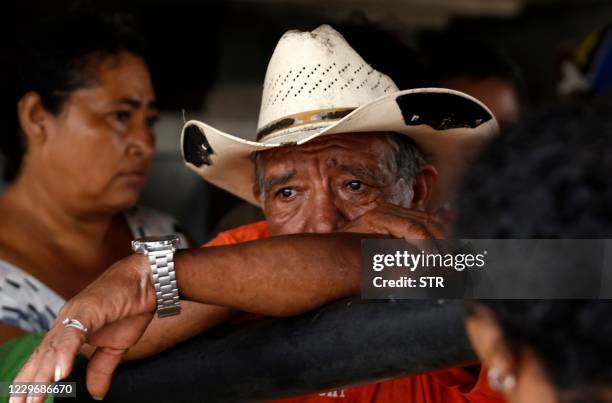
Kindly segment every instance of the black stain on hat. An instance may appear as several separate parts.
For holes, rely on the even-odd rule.
[[[214,152],[203,132],[199,128],[194,125],[190,125],[185,129],[185,133],[183,139],[183,150],[186,161],[198,167],[205,165],[211,166],[212,164],[210,157]]]
[[[413,93],[397,96],[396,101],[402,113],[406,125],[411,126],[415,126],[423,124],[427,125],[437,130],[444,130],[458,128],[475,128],[492,119],[492,115],[474,101],[458,95],[447,93]]]
[[[295,120],[294,118],[284,118],[279,121],[271,123],[271,124],[262,128],[257,134],[257,141],[261,140],[265,136],[273,132],[279,130],[289,127],[294,124]]]

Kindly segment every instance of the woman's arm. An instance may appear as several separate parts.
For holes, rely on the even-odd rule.
[[[157,317],[153,319],[138,343],[129,349],[123,360],[141,359],[156,354],[192,337],[229,320],[236,316],[239,312],[228,308],[188,301],[181,301],[181,314],[176,316],[161,319]],[[83,354],[89,356],[93,353],[94,347],[88,346],[81,350]]]

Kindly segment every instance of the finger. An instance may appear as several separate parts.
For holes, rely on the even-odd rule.
[[[39,360],[40,350],[37,348],[24,365],[16,377],[14,378],[13,383],[23,382],[26,383],[31,383],[36,373],[37,369],[37,364]],[[25,403],[27,396],[12,397],[11,403]]]
[[[380,209],[376,209],[365,214],[365,219],[371,230],[377,233],[385,233],[396,238],[425,239],[430,239],[430,233],[424,229],[424,222],[421,218],[417,219],[411,217],[406,209],[391,205],[385,205]]]
[[[388,229],[394,228],[393,235],[397,237],[399,230],[400,232],[403,220],[409,228],[411,223],[418,225],[422,225],[425,231],[417,228],[418,236],[401,236],[405,238],[434,239],[446,239],[447,228],[446,222],[440,217],[436,215],[412,209],[408,209],[393,205],[388,204],[376,212],[370,217],[371,225],[376,231],[376,226],[381,226]]]
[[[425,211],[413,209],[414,208],[405,208],[391,204],[384,204],[379,212],[402,217],[415,219],[425,223],[432,223],[441,225],[445,222],[444,219],[437,214]]]
[[[87,381],[86,379],[87,388],[92,397],[97,400],[102,400],[107,393],[111,383],[113,373],[127,351],[126,349],[116,349],[105,347],[99,347],[95,352],[91,358],[87,368]]]
[[[65,378],[72,372],[75,359],[82,346],[86,343],[87,335],[85,332],[74,328],[65,328],[61,328],[61,333],[55,346],[56,354],[54,373],[55,379],[57,381]]]
[[[35,363],[36,367],[36,372],[33,377],[32,381],[46,384],[63,379],[71,372],[74,359],[80,347],[85,340],[85,333],[79,330],[72,328],[68,328],[58,325],[49,333],[45,339],[45,343],[41,347],[41,353]],[[44,396],[35,396],[30,400],[35,403],[44,401]]]
[[[39,346],[35,350],[14,379],[12,383],[17,383],[21,382],[26,383],[34,383],[41,366],[45,363],[48,351],[48,344],[44,339]],[[23,396],[21,397],[15,397],[12,402],[21,403],[26,401],[27,396]],[[33,396],[30,400],[34,400]]]
[[[42,354],[42,349],[39,345],[35,350],[30,356],[17,375],[13,381],[16,382],[28,382],[32,380],[37,370],[37,364]]]
[[[93,345],[99,345],[90,360],[87,371],[87,386],[90,394],[96,398],[103,398],[106,394],[110,386],[113,374],[117,366],[130,347],[132,347],[140,338],[151,321],[153,315],[149,314],[142,314],[111,324],[92,335],[89,342]],[[105,343],[111,343],[112,347]]]
[[[96,349],[96,347],[95,346],[88,343],[86,343],[81,347],[80,352],[80,354],[84,356],[89,360],[94,353]]]
[[[140,339],[153,318],[152,314],[147,313],[134,316],[109,324],[91,335],[88,340],[89,344],[99,347],[112,347],[118,349],[127,349],[131,347]]]
[[[54,373],[54,367],[55,350],[48,348],[43,356],[39,362],[39,365],[37,371],[32,380],[33,383],[44,385],[49,385],[53,379]],[[46,398],[46,394],[40,394],[36,395],[30,394],[29,393],[27,401],[29,403],[42,403]]]

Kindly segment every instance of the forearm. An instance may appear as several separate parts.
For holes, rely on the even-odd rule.
[[[180,315],[164,318],[155,317],[147,328],[145,332],[136,345],[130,348],[123,360],[141,359],[165,350],[179,343],[218,325],[227,321],[236,315],[237,311],[228,308],[189,301],[181,301],[182,310]]]
[[[181,251],[175,255],[175,268],[182,299],[227,307],[243,311],[273,316],[287,316],[303,312],[337,299],[359,293],[360,247],[360,234],[337,233],[328,235],[316,234],[301,234],[272,238],[240,244]]]

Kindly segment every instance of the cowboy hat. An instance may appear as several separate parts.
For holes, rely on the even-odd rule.
[[[413,139],[427,158],[438,170],[439,176],[430,207],[438,207],[448,200],[459,175],[464,172],[470,160],[486,141],[497,133],[498,126],[491,112],[479,101],[463,93],[443,88],[423,88],[400,91],[389,77],[375,70],[360,57],[337,31],[327,25],[323,25],[311,32],[289,31],[282,36],[270,60],[265,78],[257,132],[257,141],[250,141],[224,132],[197,120],[190,120],[184,124],[181,138],[182,152],[186,165],[209,182],[256,205],[260,205],[253,192],[255,180],[252,153],[289,145],[301,145],[322,136],[341,133],[394,132],[406,135]]]

